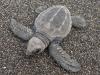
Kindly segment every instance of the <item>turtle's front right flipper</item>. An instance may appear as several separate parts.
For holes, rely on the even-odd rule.
[[[76,60],[72,59],[71,58],[62,48],[62,47],[57,44],[53,43],[51,43],[51,45],[49,47],[49,51],[50,55],[54,58],[59,65],[62,65],[60,66],[66,70],[73,71],[71,72],[76,72],[80,70],[80,65]]]
[[[11,30],[15,35],[24,40],[28,40],[33,36],[34,32],[30,29],[29,28],[24,26],[16,21],[15,19],[11,19],[11,23],[9,27],[10,27]]]

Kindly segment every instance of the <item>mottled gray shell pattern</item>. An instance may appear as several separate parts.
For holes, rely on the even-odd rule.
[[[57,37],[59,37],[63,38],[70,32],[72,25],[71,16],[69,10],[64,6],[59,5],[51,7],[46,10],[45,10],[39,14],[35,21],[36,30],[37,32],[46,33],[49,39],[52,40]]]

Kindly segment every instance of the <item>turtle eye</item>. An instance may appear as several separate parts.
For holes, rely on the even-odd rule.
[[[36,49],[36,53],[38,53],[42,50],[40,48],[38,49]]]

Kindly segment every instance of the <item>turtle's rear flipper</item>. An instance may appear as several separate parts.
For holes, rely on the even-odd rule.
[[[83,28],[86,27],[86,22],[84,18],[80,16],[71,16],[72,21],[72,25],[75,27],[79,28]]]
[[[9,27],[10,27],[11,30],[15,35],[24,40],[28,40],[32,37],[34,32],[30,29],[17,22],[15,19],[11,19],[11,23]]]
[[[75,72],[79,71],[81,67],[80,66],[80,65],[76,60],[72,59],[71,58],[62,48],[62,47],[57,44],[53,43],[51,43],[51,45],[49,47],[49,51],[50,55],[54,58],[59,65],[62,65],[60,66],[66,70],[70,70],[69,71]]]

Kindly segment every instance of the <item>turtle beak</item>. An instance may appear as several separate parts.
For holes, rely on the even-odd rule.
[[[26,55],[32,55],[32,52],[26,51]]]
[[[33,49],[31,53],[28,49],[26,52],[26,55],[32,55],[34,53],[38,54],[41,53],[41,49],[35,49],[34,51]]]

